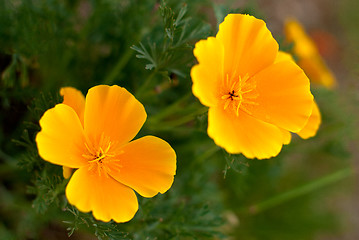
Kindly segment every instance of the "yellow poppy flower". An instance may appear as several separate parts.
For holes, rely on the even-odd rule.
[[[36,139],[39,155],[45,160],[58,165],[76,169],[71,178],[66,188],[66,196],[70,204],[75,205],[80,211],[87,212],[92,211],[93,216],[98,220],[107,221],[125,222],[131,220],[138,209],[138,204],[135,191],[144,197],[153,197],[159,192],[164,194],[172,185],[176,169],[176,154],[169,144],[162,139],[152,136],[147,136],[131,141],[137,134],[144,123],[147,116],[143,105],[131,94],[126,90],[118,86],[108,86],[102,85],[90,88],[84,103],[78,95],[67,98],[68,91],[76,92],[72,89],[67,88],[63,90],[64,102],[46,111],[40,120],[41,131],[37,134]]]
[[[286,21],[284,30],[287,42],[294,42],[293,53],[298,56],[298,64],[305,72],[311,81],[315,83],[320,84],[328,88],[332,88],[336,86],[336,80],[333,73],[329,69],[320,55],[318,50],[315,44],[312,40],[307,34],[301,24],[297,20],[291,19]]]
[[[312,113],[313,103],[313,97],[310,91],[309,80],[301,69],[291,60],[276,61],[278,53],[278,45],[271,33],[267,28],[265,22],[248,15],[236,14],[229,14],[220,25],[216,37],[210,37],[195,44],[194,54],[199,63],[192,68],[191,75],[193,83],[192,90],[194,95],[205,105],[209,107],[208,116],[208,135],[214,140],[216,144],[224,148],[227,152],[235,154],[242,153],[248,158],[255,158],[262,159],[276,156],[280,151],[284,143],[288,142],[288,131],[297,133],[303,129]]]

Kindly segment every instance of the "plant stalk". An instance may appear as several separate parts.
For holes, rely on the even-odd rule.
[[[343,169],[331,174],[318,179],[314,181],[301,186],[283,193],[251,206],[248,208],[242,209],[254,215],[265,211],[282,204],[296,198],[315,191],[323,187],[330,185],[346,178],[354,174],[353,168],[349,167],[344,169]]]

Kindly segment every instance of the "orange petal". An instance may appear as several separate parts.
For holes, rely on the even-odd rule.
[[[85,125],[84,123],[85,132],[92,142],[96,143],[103,136],[109,137],[112,142],[117,141],[117,144],[121,145],[128,142],[136,136],[146,119],[147,115],[143,106],[133,95],[123,88],[115,85],[113,86],[99,85],[90,89],[86,97],[85,118]]]
[[[223,47],[220,41],[213,37],[210,37],[206,40],[202,40],[196,43],[194,51],[193,51],[199,63],[199,64],[194,66],[191,70],[191,76],[193,83],[192,90],[194,95],[200,100],[202,104],[208,106],[213,106],[217,104],[218,98],[218,84],[220,80],[224,78],[223,71]]]
[[[119,162],[112,165],[109,174],[118,181],[132,188],[141,195],[145,197],[152,197],[159,192],[162,193],[166,192],[172,185],[176,169],[176,154],[170,145],[162,139],[152,136],[147,136],[131,142],[122,148],[124,152],[119,157]]]
[[[235,72],[241,76],[247,75],[252,76],[262,69],[273,63],[276,57],[278,49],[278,44],[266,26],[265,22],[252,16],[239,14],[229,14],[219,26],[219,31],[216,37],[218,39],[223,43],[224,49],[224,73],[231,73]]]
[[[278,51],[277,58],[276,56],[275,63],[277,63],[283,61],[289,61],[287,60],[294,61],[293,57],[291,56],[292,55],[283,51]]]
[[[95,218],[102,221],[107,222],[112,219],[117,222],[126,222],[132,219],[138,209],[138,204],[136,196],[133,190],[128,187],[123,185],[107,175],[103,174],[99,176],[96,171],[88,171],[87,167],[83,167],[75,171],[66,188],[66,196],[70,204],[75,205],[80,211],[85,212],[92,211]]]
[[[72,87],[64,87],[60,89],[60,95],[63,96],[63,104],[65,104],[73,108],[77,114],[83,126],[84,116],[85,102],[85,98],[83,94],[78,90]]]
[[[284,29],[287,41],[290,42],[294,42],[294,51],[296,55],[300,58],[305,57],[311,57],[314,55],[318,55],[319,53],[313,41],[309,38],[301,24],[295,20],[291,19],[287,21],[286,21],[285,25],[285,29]]]
[[[281,61],[274,64],[255,75],[252,80],[256,82],[256,88],[258,96],[254,101],[259,105],[253,105],[248,109],[254,117],[255,117],[284,129],[293,132],[298,132],[304,127],[312,111],[313,97],[310,91],[310,87],[309,80],[301,69],[292,61]]]
[[[303,58],[299,59],[298,64],[305,72],[308,76],[313,84],[314,83],[320,84],[330,89],[336,87],[337,83],[333,73],[332,72],[327,66],[321,57],[318,55],[319,56],[314,56],[307,58]]]
[[[78,168],[87,163],[82,157],[84,146],[84,132],[80,121],[75,111],[70,107],[64,104],[58,104],[53,108],[46,111],[40,120],[41,131],[37,134],[36,139],[39,155],[45,160],[55,164],[73,168]]]
[[[281,150],[283,142],[283,133],[279,128],[275,126],[252,117],[243,111],[239,111],[238,117],[234,114],[229,114],[221,107],[214,107],[209,109],[208,116],[208,135],[214,140],[216,144],[224,148],[228,152],[234,154],[242,153],[248,158],[256,158],[260,159],[269,158],[277,155]]]
[[[293,19],[291,19],[286,22],[285,27],[285,33],[287,41],[294,43],[293,51],[299,58],[298,64],[305,72],[312,82],[318,83],[323,85],[328,88],[334,88],[337,84],[336,80],[334,75],[325,63],[321,56],[317,47],[314,41],[309,37],[304,29],[300,23]]]
[[[72,172],[72,168],[70,168],[63,166],[63,176],[65,179],[69,179],[71,176]]]
[[[309,118],[307,123],[301,131],[297,133],[301,138],[306,139],[315,136],[318,130],[321,123],[321,115],[317,104],[314,102],[313,106],[313,110],[311,115]]]
[[[291,137],[291,132],[288,131],[283,129],[279,129],[282,131],[283,137],[283,143],[284,145],[288,145],[291,141],[292,135]]]

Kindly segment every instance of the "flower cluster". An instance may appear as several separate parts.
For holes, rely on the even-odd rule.
[[[248,158],[266,159],[278,155],[283,145],[291,142],[291,133],[296,133],[304,139],[315,135],[321,122],[320,113],[311,93],[309,80],[303,71],[288,54],[278,50],[278,44],[266,26],[265,22],[248,15],[230,14],[219,27],[218,35],[197,42],[193,53],[199,62],[190,70],[193,83],[192,91],[202,104],[208,107],[208,134],[216,143],[230,153],[237,154],[241,153]],[[176,154],[170,145],[162,139],[152,136],[147,136],[131,141],[138,133],[147,117],[144,107],[135,97],[126,90],[118,86],[99,85],[91,88],[85,98],[81,92],[71,87],[62,88],[60,92],[64,99],[62,103],[46,111],[40,121],[41,131],[35,136],[39,154],[46,161],[63,166],[63,176],[70,179],[66,189],[66,196],[70,204],[75,205],[80,211],[87,212],[91,211],[97,220],[124,222],[131,220],[138,209],[138,204],[135,191],[144,197],[152,197],[159,193],[164,193],[172,186],[176,169]]]

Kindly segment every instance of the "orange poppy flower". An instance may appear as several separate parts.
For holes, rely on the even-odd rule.
[[[293,52],[298,58],[298,64],[305,72],[309,78],[312,82],[320,84],[328,88],[332,88],[336,86],[336,80],[333,74],[327,66],[321,56],[318,49],[313,40],[309,37],[300,23],[293,19],[289,19],[291,20],[286,21],[284,30],[287,42],[294,42]]]
[[[208,135],[214,140],[216,144],[224,148],[227,152],[235,154],[242,153],[248,158],[255,158],[262,159],[276,156],[280,151],[284,143],[288,142],[288,134],[284,131],[299,132],[304,128],[312,112],[313,104],[313,97],[310,91],[309,80],[301,69],[291,60],[276,61],[278,54],[278,45],[271,33],[267,28],[265,22],[248,15],[236,14],[229,14],[220,25],[216,37],[210,37],[195,44],[194,54],[199,63],[192,68],[191,75],[193,83],[192,90],[194,95],[205,105],[209,107],[208,116]]]
[[[70,204],[75,205],[80,211],[87,212],[92,211],[94,217],[99,220],[106,221],[126,222],[133,218],[138,209],[138,204],[135,191],[145,197],[153,197],[159,192],[164,194],[172,185],[176,169],[176,154],[169,144],[162,139],[152,136],[147,136],[131,141],[137,134],[144,123],[147,116],[143,105],[131,94],[126,90],[118,86],[108,86],[102,85],[94,87],[89,90],[85,100],[81,93],[71,88],[64,88],[61,93],[64,97],[64,103],[57,105],[53,108],[46,111],[40,120],[41,131],[37,134],[36,138],[39,154],[43,159],[52,163],[76,169],[71,178],[66,188],[66,196]]]

